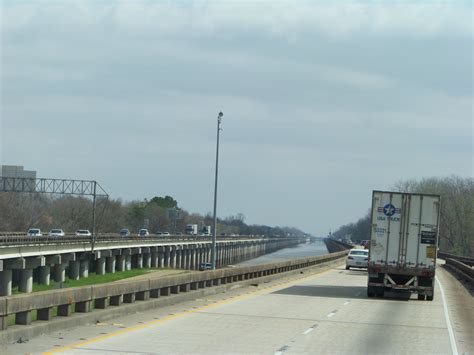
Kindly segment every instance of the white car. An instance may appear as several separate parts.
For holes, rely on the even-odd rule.
[[[149,236],[149,232],[148,229],[143,228],[139,230],[138,235],[138,236],[142,237],[147,236]]]
[[[350,267],[359,268],[367,268],[368,264],[369,255],[369,251],[365,249],[351,249],[346,259],[346,270],[350,270]]]
[[[36,228],[30,228],[27,233],[27,236],[33,237],[42,236],[42,233],[40,229]]]
[[[79,229],[80,230],[76,230],[76,236],[90,236],[88,237],[92,236],[91,232],[89,230]]]
[[[63,230],[61,229],[51,229],[49,233],[49,236],[52,237],[61,237],[65,236],[65,234]]]

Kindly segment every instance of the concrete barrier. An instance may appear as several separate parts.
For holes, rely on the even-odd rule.
[[[450,270],[457,275],[460,279],[465,280],[472,288],[474,285],[474,269],[473,267],[466,264],[457,260],[449,258],[447,258],[444,266]]]
[[[196,292],[210,287],[226,285],[232,283],[247,282],[276,275],[283,275],[320,264],[337,260],[345,257],[346,251],[331,254],[276,263],[236,268],[228,268],[189,274],[154,277],[132,281],[123,281],[99,285],[38,292],[31,294],[22,294],[14,296],[0,297],[0,341],[10,341],[14,335],[23,333],[8,329],[8,316],[15,315],[15,325],[28,325],[32,323],[31,316],[33,311],[37,312],[38,321],[50,321],[54,322],[63,317],[70,317],[73,313],[73,309],[77,313],[87,313],[138,301],[146,301],[171,295],[175,296],[181,293]],[[57,307],[57,317],[53,317],[53,308]],[[20,328],[15,326],[16,330]]]

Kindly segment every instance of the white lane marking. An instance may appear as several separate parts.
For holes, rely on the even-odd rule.
[[[281,355],[284,353],[282,351],[278,351],[273,354],[275,355]]]
[[[312,328],[308,328],[307,330],[302,333],[302,334],[306,335],[310,333],[310,332],[314,330],[314,328],[310,327]]]
[[[343,305],[345,306],[349,304],[350,302],[351,301],[346,301]]]
[[[448,310],[443,287],[437,276],[435,278],[437,282],[441,292],[445,317],[447,325],[452,353],[454,355],[458,355],[458,352],[456,343],[453,330],[452,328]]]
[[[329,318],[335,315],[337,311],[338,310],[335,310],[333,311],[326,316]]]

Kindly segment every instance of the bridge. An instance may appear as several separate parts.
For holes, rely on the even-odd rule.
[[[344,262],[346,250],[326,255],[257,266],[230,268],[157,278],[149,277],[109,284],[24,294],[0,298],[0,316],[5,327],[0,336],[4,345],[0,349],[2,353],[36,352],[97,353],[265,353],[281,355],[295,353],[372,353],[469,354],[474,350],[474,343],[470,331],[474,322],[474,304],[471,293],[445,268],[443,260],[438,267],[434,301],[420,301],[408,294],[386,294],[384,298],[368,298],[366,294],[367,275],[365,271],[345,270]],[[6,327],[7,316],[15,315],[17,325]],[[32,322],[31,315],[35,311],[38,321]],[[333,249],[343,245],[334,242]],[[48,336],[37,337],[45,332]]]
[[[438,268],[435,295],[433,302],[421,301],[407,295],[391,294],[384,298],[370,299],[366,296],[366,275],[364,271],[346,270],[341,262],[341,253],[331,260],[321,263],[309,259],[305,262],[314,264],[299,268],[296,263],[287,265],[284,278],[264,268],[251,274],[249,269],[239,271],[232,275],[221,272],[220,283],[201,288],[199,282],[187,290],[183,289],[146,301],[138,301],[114,308],[115,314],[109,319],[103,312],[88,325],[77,326],[70,330],[60,329],[53,331],[47,336],[32,338],[28,342],[3,345],[2,353],[34,352],[55,353],[171,353],[219,354],[224,353],[251,353],[279,355],[301,353],[384,354],[402,353],[419,354],[471,354],[474,348],[471,331],[474,313],[472,298],[459,282],[443,268]],[[152,310],[147,302],[162,302]],[[132,313],[121,307],[135,308]]]
[[[66,280],[66,270],[70,279],[88,278],[90,268],[100,275],[139,268],[172,268],[197,270],[202,262],[210,262],[212,244],[210,238],[173,236],[169,238],[157,237],[124,237],[112,234],[97,235],[93,250],[90,237],[67,236],[62,237],[7,235],[0,236],[0,296],[10,296],[12,292],[12,284],[17,283],[20,292],[31,293],[33,288],[33,282],[49,286],[51,278],[60,284]],[[216,245],[217,267],[256,257],[283,248],[296,245],[306,239],[299,238],[220,237]]]

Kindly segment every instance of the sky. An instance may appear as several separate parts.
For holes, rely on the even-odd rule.
[[[126,201],[170,195],[187,211],[205,214],[213,210],[217,115],[224,112],[220,142],[218,197],[218,217],[244,213],[247,223],[297,227],[320,237],[364,215],[370,206],[373,189],[391,189],[398,180],[451,176],[473,177],[473,9],[471,1],[285,1],[5,1],[1,1],[0,124],[0,164],[19,165],[36,172],[38,177],[96,180],[112,197]]]

